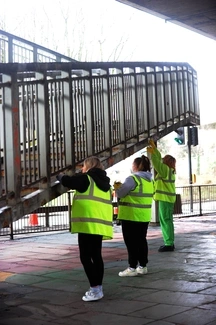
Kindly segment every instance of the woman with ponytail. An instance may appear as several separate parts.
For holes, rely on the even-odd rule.
[[[119,276],[124,277],[134,276],[147,274],[148,252],[148,245],[146,237],[149,223],[151,219],[151,209],[153,197],[153,185],[150,162],[148,157],[142,154],[142,156],[134,159],[132,166],[132,174],[126,178],[124,182],[120,187],[116,188],[114,183],[114,188],[119,199],[119,207],[118,218],[121,222],[124,241],[127,248],[128,256],[128,268],[121,272],[119,272]]]

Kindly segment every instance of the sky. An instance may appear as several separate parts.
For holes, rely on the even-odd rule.
[[[146,61],[187,62],[197,71],[198,79],[201,125],[216,122],[216,114],[212,114],[216,107],[215,89],[216,85],[215,77],[216,73],[216,41],[164,20],[113,0],[39,0],[35,1],[21,0],[9,0],[5,1],[0,0],[0,29],[35,42],[66,55],[70,54],[75,59],[80,58],[81,61],[110,61],[114,59],[120,61]]]

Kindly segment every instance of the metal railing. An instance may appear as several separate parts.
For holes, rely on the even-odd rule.
[[[68,230],[70,230],[70,211],[73,198],[73,190],[63,194],[57,198],[49,202],[31,213],[24,216],[18,220],[9,222],[5,222],[2,229],[0,229],[0,236],[10,236],[11,239],[13,239],[15,235],[35,233],[50,232]]]
[[[49,202],[44,206],[16,221],[5,224],[4,228],[0,229],[0,236],[10,236],[11,240],[16,235],[25,235],[35,233],[59,231],[70,231],[70,222],[71,206],[73,199],[73,191],[65,193],[59,197]],[[177,187],[177,199],[174,214],[174,219],[179,218],[208,215],[216,213],[216,184],[209,185],[196,185]],[[116,217],[116,213],[115,209],[116,205],[114,201],[114,208],[113,213],[115,219]]]
[[[77,62],[71,58],[49,49],[22,38],[6,32],[0,29],[0,63],[13,63],[17,62],[17,63],[40,62]]]
[[[5,198],[9,207],[6,214],[10,214],[11,208],[16,215],[12,216],[16,219],[28,213],[27,208],[31,207],[34,211],[38,206],[38,197],[24,205],[22,198],[34,192],[41,197],[40,205],[57,196],[61,188],[51,187],[52,178],[60,170],[73,173],[86,157],[96,155],[101,158],[107,168],[144,147],[151,136],[163,137],[181,125],[199,124],[199,111],[196,73],[188,64],[172,63],[135,62],[93,63],[72,63],[22,64],[0,64],[0,71],[2,78],[0,85],[0,153],[1,163],[0,186],[0,197]],[[41,195],[41,189],[48,189],[47,194]],[[48,190],[52,190],[51,198]]]
[[[75,172],[85,158],[92,155],[98,156],[107,168],[145,147],[149,137],[161,138],[181,126],[190,125],[200,124],[197,79],[196,71],[187,63],[164,62],[78,62],[70,58],[21,38],[0,30],[0,192],[0,229],[4,220],[16,220],[36,209],[63,193],[64,189],[55,182],[55,175],[60,170],[70,174]]]
[[[209,213],[216,213],[216,184],[210,184],[208,185],[196,185],[177,187],[177,191],[176,210],[175,217],[182,217],[190,215],[190,216],[195,215],[205,215]]]

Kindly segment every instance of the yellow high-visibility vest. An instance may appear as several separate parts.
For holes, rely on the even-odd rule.
[[[153,185],[153,181],[148,181],[137,175],[132,175],[132,176],[137,184],[136,188],[128,193],[125,197],[120,199],[119,203],[118,220],[125,220],[141,222],[149,222],[151,219],[151,209],[152,205],[154,188]]]
[[[73,200],[71,215],[71,233],[78,233],[95,234],[102,235],[104,239],[113,239],[113,223],[112,225],[113,215],[112,197],[111,188],[107,193],[98,188],[96,184],[92,178],[88,175],[89,180],[90,184],[86,192],[82,193],[76,191]]]
[[[159,174],[156,175],[155,180],[155,190],[154,199],[157,201],[163,201],[173,203],[175,203],[176,199],[175,179],[175,174],[173,169],[168,167],[166,167],[170,169],[169,170],[167,177],[165,178],[160,177]]]

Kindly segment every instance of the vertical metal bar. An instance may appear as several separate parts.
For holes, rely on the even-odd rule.
[[[184,109],[183,113],[185,113],[189,111],[189,101],[188,84],[188,72],[187,68],[183,67],[183,83],[184,99]]]
[[[55,81],[54,86],[55,99],[54,103],[55,105],[54,109],[55,113],[55,122],[54,126],[53,139],[55,150],[53,154],[53,162],[55,162],[55,166],[53,170],[54,171],[59,170],[59,152],[58,145],[59,125],[59,117],[60,119],[59,112],[59,91],[60,91],[59,87],[60,83],[57,81]]]
[[[199,196],[199,208],[200,214],[198,215],[202,216],[203,215],[202,210],[202,200],[201,189],[201,185],[198,186]]]
[[[97,104],[98,102],[98,92],[97,94],[98,89],[97,80],[93,77],[92,77],[91,81],[92,88],[91,86],[92,92],[92,103],[93,121],[93,128],[94,146],[94,154],[96,154],[98,152],[99,148],[99,124],[98,126],[99,121]],[[92,73],[91,74],[92,76]]]
[[[45,225],[46,227],[50,227],[49,216],[49,210],[47,209],[45,209]]]
[[[81,153],[78,146],[80,142],[79,139],[79,111],[80,111],[78,103],[79,103],[77,97],[78,97],[79,87],[79,82],[75,80],[72,80],[72,84],[71,87],[73,108],[72,113],[73,115],[74,127],[72,130],[72,131],[74,135],[74,151],[78,161],[80,158]]]
[[[178,88],[178,79],[177,81],[178,76],[177,71],[177,67],[175,67],[171,72],[171,78],[172,96],[172,104],[173,110],[172,108],[173,116],[173,117],[177,117],[178,115],[179,105],[179,101]]]
[[[161,114],[160,117],[161,121],[167,122],[168,120],[173,119],[172,108],[172,99],[171,84],[170,86],[171,80],[170,75],[170,71],[163,69],[162,78],[163,97],[163,109],[164,111],[159,114]],[[161,110],[162,112],[162,108],[161,106]],[[160,108],[159,111],[160,113]]]
[[[158,95],[157,78],[157,68],[155,65],[154,69],[153,78],[154,83],[153,88],[153,93],[152,91],[153,96],[152,100],[154,103],[154,109],[156,121],[154,118],[154,123],[153,127],[158,129],[157,130],[159,131],[159,126],[160,122],[159,113],[160,109],[158,104]]]
[[[64,92],[63,81],[60,81],[59,84],[59,114],[58,133],[58,146],[59,158],[58,156],[59,167],[61,168],[65,166],[65,161],[64,156],[65,158],[64,152],[64,148],[63,141],[64,141],[63,137],[63,133],[62,128],[64,116],[64,104],[63,100],[64,96]]]
[[[12,39],[9,35],[8,40],[8,61],[6,61],[10,63],[15,62],[14,59],[14,52],[13,54],[14,50],[13,43],[13,37]]]
[[[151,130],[156,127],[158,119],[157,113],[156,102],[156,93],[155,88],[156,84],[155,79],[155,72],[153,68],[152,67],[148,67],[146,70],[147,80],[146,78],[147,83],[148,99],[149,120],[149,122],[148,129],[151,135]]]
[[[196,115],[199,114],[199,98],[198,91],[197,80],[197,76],[194,74],[196,74],[193,69],[192,72],[192,87],[191,91],[193,94],[193,102],[192,106],[194,110],[194,114]]]
[[[191,153],[191,145],[189,140],[188,142],[188,160],[189,172],[189,176],[190,192],[190,209],[192,213],[193,211],[193,196],[192,179],[192,170]],[[187,127],[188,133],[189,135],[189,127]]]
[[[21,164],[20,141],[19,118],[19,91],[16,72],[12,72],[10,76],[3,75],[3,82],[8,82],[8,85],[5,86],[5,96],[3,105],[4,115],[4,125],[8,125],[7,126],[4,131],[5,132],[4,136],[5,160],[6,190],[8,201],[12,204],[20,200],[21,186]]]
[[[36,163],[37,165],[39,159],[37,159],[37,149],[38,151],[39,153],[39,143],[37,143],[37,137],[39,134],[39,125],[37,115],[37,105],[35,99],[35,94],[34,87],[35,86],[31,85],[31,117],[30,115],[32,127],[31,128],[31,138],[30,147],[31,151],[30,154],[31,158],[30,160],[31,164],[30,177],[32,183],[33,181],[37,180],[35,179],[40,177],[36,170]],[[40,167],[40,163],[39,165],[38,172],[39,172]]]
[[[135,67],[131,70],[131,74],[132,73],[130,77],[131,83],[130,87],[131,89],[131,124],[133,127],[131,136],[136,137],[137,140],[138,134],[138,115],[137,98],[137,91],[135,73],[136,75],[136,69]]]
[[[32,102],[31,97],[32,99],[31,85],[29,85],[27,84],[25,88],[26,89],[27,107],[27,117],[26,124],[27,136],[27,140],[24,144],[23,142],[23,148],[24,161],[23,159],[24,167],[25,175],[26,175],[28,182],[28,184],[31,183],[31,157],[30,153],[31,143],[31,131],[33,128],[34,123],[33,120],[33,111]],[[27,165],[28,162],[28,167]]]
[[[184,98],[183,81],[183,74],[182,67],[178,67],[177,76],[177,82],[178,98],[178,116],[180,116],[184,111]]]
[[[111,125],[110,123],[111,129],[111,146],[115,145],[118,142],[119,138],[119,113],[117,107],[117,100],[116,81],[115,77],[111,76],[109,76],[109,70],[107,70],[108,76],[108,85],[109,93],[108,93],[110,105],[110,113]]]
[[[110,155],[111,156],[112,156],[112,152],[111,145],[112,141],[111,140],[111,127],[113,120],[111,116],[111,112],[110,97],[109,95],[110,91],[110,86],[108,80],[108,71],[106,70],[103,71],[104,75],[102,81],[103,100],[104,104],[104,125],[103,123],[104,129],[104,134],[105,148],[109,149]]]
[[[73,231],[72,230],[71,225],[71,193],[72,195],[71,191],[69,191],[67,192],[68,198],[68,214],[69,228],[69,232]]]
[[[36,46],[34,44],[33,49],[33,62],[38,62],[39,61],[38,58],[38,50]]]
[[[14,238],[13,222],[12,214],[10,216],[10,225],[9,223],[10,227],[10,239],[13,240]]]
[[[85,114],[86,114],[84,118],[86,126],[86,132],[87,152],[87,156],[90,156],[94,154],[94,130],[93,125],[94,127],[93,120],[93,111],[92,106],[93,108],[92,97],[92,78],[89,78],[89,77],[85,79],[84,84],[85,107]]]
[[[55,148],[54,143],[54,132],[55,118],[54,109],[55,111],[54,98],[53,82],[52,79],[49,83],[48,91],[49,97],[49,103],[50,121],[49,137],[50,137],[49,143],[50,153],[51,165],[54,169],[55,166],[54,157]]]
[[[142,120],[142,115],[139,109],[138,94],[138,88],[137,73],[135,68],[134,73],[134,87],[135,105],[135,118],[136,120],[135,131],[137,138],[137,143],[139,140],[139,134],[143,131],[141,130]],[[146,109],[143,106],[142,110]]]
[[[188,84],[188,110],[190,113],[194,113],[193,110],[193,90],[191,76],[191,72],[188,68],[187,70],[187,74]]]
[[[125,147],[126,146],[125,139],[126,135],[125,120],[125,101],[124,90],[123,73],[123,69],[120,69],[117,71],[118,75],[116,78],[117,80],[117,92],[118,102],[119,118],[119,122],[118,120],[119,125],[120,137],[120,142],[124,142]]]
[[[40,173],[40,178],[43,178],[43,184],[42,182],[43,187],[49,187],[51,180],[51,169],[50,146],[50,115],[49,92],[46,72],[45,69],[43,73],[36,73],[36,79],[40,81],[37,86],[38,107],[37,116],[38,132],[37,137],[37,141],[38,161]]]
[[[72,165],[73,170],[75,167],[75,149],[74,142],[75,144],[74,131],[73,109],[72,94],[72,86],[71,75],[70,71],[66,71],[68,72],[62,72],[62,77],[64,78],[63,85],[64,94],[63,99],[63,104],[64,110],[62,130],[64,135],[64,144],[65,158],[65,162],[67,166]]]
[[[145,66],[144,71],[144,84],[145,86],[144,91],[146,106],[146,119],[145,128],[148,132],[148,137],[150,137],[150,113],[149,96],[149,88],[148,81],[147,70]]]

